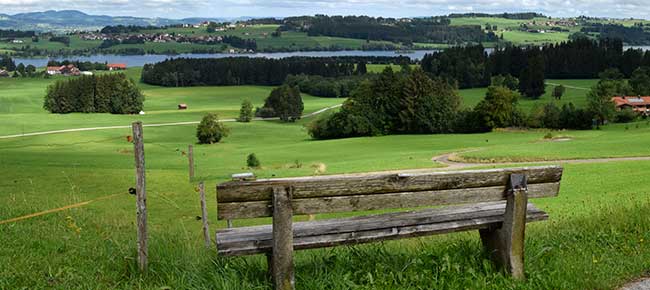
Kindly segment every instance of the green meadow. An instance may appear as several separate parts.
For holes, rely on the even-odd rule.
[[[565,141],[544,139],[549,130],[497,131],[482,134],[400,135],[319,141],[311,140],[304,127],[313,117],[290,123],[267,121],[225,124],[233,131],[221,144],[195,145],[196,179],[188,183],[186,147],[196,142],[194,125],[144,128],[150,243],[149,253],[150,269],[145,275],[137,272],[135,244],[135,198],[127,192],[134,184],[133,145],[126,140],[131,129],[116,129],[0,139],[0,261],[0,285],[0,289],[43,288],[68,289],[270,289],[264,256],[224,258],[203,246],[198,193],[194,190],[198,181],[206,181],[211,231],[226,225],[216,219],[215,185],[235,173],[253,171],[258,177],[275,177],[443,167],[430,159],[443,153],[462,152],[457,158],[483,162],[524,161],[528,165],[547,160],[650,156],[650,125],[646,121],[605,126],[602,130],[549,132]],[[481,251],[480,240],[476,231],[355,246],[296,252],[296,289],[614,289],[645,274],[650,265],[650,197],[650,184],[642,182],[650,169],[650,161],[620,161],[584,164],[566,164],[559,197],[532,201],[550,214],[550,221],[529,224],[526,234],[526,281],[514,281],[495,269]],[[51,115],[41,108],[45,87],[55,79],[0,79],[0,135],[71,128],[129,124],[136,119],[146,123],[196,121],[206,112],[218,112],[221,117],[236,117],[242,99],[250,98],[258,107],[271,90],[270,86],[168,88],[140,85],[146,97],[144,116],[116,116],[104,114]],[[324,99],[303,95],[306,113],[343,102],[339,99]],[[79,207],[9,223],[1,221],[86,201],[93,202]],[[466,107],[479,102],[485,89],[460,90]],[[568,88],[562,101],[584,105],[585,90]],[[581,88],[590,86],[594,80],[548,80]],[[263,167],[253,170],[246,168],[246,156],[255,152]],[[269,223],[269,219],[234,220],[235,226]],[[538,101],[521,100],[523,109],[552,100],[547,94]],[[188,111],[175,110],[181,101],[189,106]],[[339,215],[316,215],[319,220]],[[137,68],[126,72],[136,78]]]

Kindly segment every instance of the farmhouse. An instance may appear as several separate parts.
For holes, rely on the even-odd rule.
[[[71,64],[67,65],[59,66],[48,66],[46,69],[46,73],[50,75],[58,75],[60,74],[68,76],[72,75],[73,76],[77,76],[81,74],[81,71],[75,66]]]
[[[612,101],[615,103],[617,110],[630,109],[641,114],[650,115],[650,96],[617,96],[612,98]]]
[[[0,77],[9,77],[10,75],[8,71],[0,69]]]
[[[112,71],[115,70],[125,70],[127,67],[127,65],[122,63],[115,63],[113,64],[107,64],[108,69]]]

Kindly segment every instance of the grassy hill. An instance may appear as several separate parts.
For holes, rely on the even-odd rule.
[[[277,122],[227,123],[233,134],[216,145],[194,145],[197,178],[193,184],[187,181],[186,145],[195,143],[195,126],[145,127],[144,132],[146,155],[150,246],[149,251],[150,273],[138,274],[135,258],[134,198],[127,190],[134,185],[132,144],[127,141],[130,129],[77,132],[0,140],[0,250],[0,264],[12,266],[0,268],[0,288],[66,288],[155,289],[178,288],[269,289],[264,256],[224,259],[203,246],[196,180],[207,182],[210,230],[226,226],[215,218],[214,184],[228,179],[231,173],[245,172],[245,156],[255,152],[263,166],[253,171],[260,177],[300,176],[413,168],[435,168],[443,166],[430,160],[434,155],[471,150],[459,157],[484,161],[543,160],[650,155],[650,123],[605,126],[602,130],[551,132],[568,140],[560,142],[543,138],[548,130],[508,131],[462,135],[402,135],[320,141],[311,140],[303,127],[307,119],[288,124]],[[526,281],[515,281],[505,277],[482,254],[477,232],[472,232],[348,247],[296,252],[296,283],[303,289],[434,289],[612,289],[646,273],[650,259],[650,220],[648,216],[650,184],[641,182],[650,168],[648,160],[566,165],[559,197],[532,201],[550,213],[551,220],[526,226]],[[45,87],[55,79],[0,79],[0,135],[30,131],[102,125],[127,125],[136,119],[151,122],[198,120],[204,112],[215,111],[226,117],[234,116],[243,98],[251,98],[256,106],[271,91],[269,87],[229,87],[163,88],[141,85],[146,96],[144,116],[116,116],[104,114],[49,115],[41,107]],[[88,201],[78,207],[2,225],[3,220]],[[304,96],[306,111],[342,102]],[[480,90],[462,90],[466,104],[475,102],[481,94]],[[269,223],[269,219],[234,220],[234,226]],[[578,101],[585,91],[568,89],[566,99]],[[566,85],[587,86],[592,80],[562,80]],[[188,111],[175,111],[176,104],[181,101],[189,104]],[[316,215],[318,220],[339,215]],[[129,75],[138,76],[137,69],[128,70]]]
[[[377,49],[401,49],[405,48],[414,49],[435,49],[449,47],[450,43],[427,43],[417,42],[407,46],[401,43],[351,38],[320,36],[309,36],[306,32],[292,31],[285,31],[278,37],[273,37],[272,33],[277,30],[280,25],[276,24],[259,24],[255,25],[238,26],[233,29],[208,33],[206,27],[172,27],[149,30],[143,30],[136,33],[156,33],[181,34],[187,36],[235,36],[245,39],[255,39],[259,51],[334,50],[366,49],[370,47]],[[588,20],[556,18],[510,19],[495,17],[451,17],[451,26],[477,25],[484,28],[484,32],[492,32],[501,38],[498,42],[486,42],[482,44],[487,47],[493,47],[499,44],[510,43],[516,45],[539,45],[567,41],[572,33],[578,32],[586,25],[591,23],[618,24],[630,27],[634,23],[650,24],[647,20],[606,20],[598,19]],[[11,51],[19,51],[23,54],[31,55],[35,53],[34,49],[41,54],[90,53],[104,52],[109,53],[123,52],[127,49],[138,49],[142,52],[166,53],[217,52],[226,52],[234,48],[226,44],[220,43],[212,45],[192,43],[167,42],[163,43],[147,42],[143,44],[121,44],[100,50],[101,40],[82,40],[79,34],[72,34],[69,46],[56,42],[49,42],[47,37],[42,37],[39,42],[33,42],[28,38],[19,39],[24,43],[13,43],[7,39],[0,41],[0,50]],[[27,46],[32,49],[28,53]]]

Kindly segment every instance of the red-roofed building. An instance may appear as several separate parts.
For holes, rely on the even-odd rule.
[[[108,69],[112,71],[115,70],[123,70],[127,69],[127,65],[122,63],[116,63],[114,64],[107,64]]]
[[[70,75],[77,76],[81,74],[80,70],[75,66],[72,64],[68,64],[70,65],[54,66],[47,66],[46,73],[50,74],[48,75],[53,75],[62,74],[68,76]]]
[[[650,96],[617,96],[612,98],[612,101],[615,103],[617,110],[630,109],[641,114],[650,115]]]

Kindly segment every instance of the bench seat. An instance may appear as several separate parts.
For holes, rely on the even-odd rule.
[[[397,239],[471,230],[486,229],[492,226],[499,226],[503,222],[506,202],[501,201],[449,207],[351,217],[293,223],[293,248],[297,250],[355,244],[386,240]],[[272,225],[264,225],[224,229],[218,230],[216,236],[218,254],[225,256],[238,256],[272,252]],[[549,215],[535,207],[532,203],[528,203],[526,216],[527,222],[541,221],[547,219]]]

